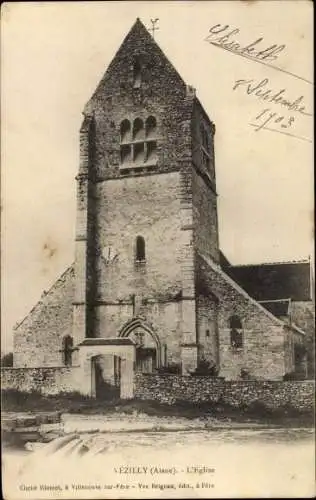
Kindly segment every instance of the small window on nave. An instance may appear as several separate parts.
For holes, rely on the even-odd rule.
[[[230,336],[230,342],[232,347],[237,349],[241,349],[243,346],[243,330],[242,323],[238,315],[234,315],[229,318]]]

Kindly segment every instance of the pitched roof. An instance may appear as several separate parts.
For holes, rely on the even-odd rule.
[[[261,301],[259,303],[275,316],[279,318],[281,318],[289,315],[290,301],[291,303],[290,299],[283,299],[285,300],[279,299],[281,300]]]
[[[105,87],[117,87],[122,68],[130,63],[134,56],[142,55],[149,59],[151,64],[160,66],[173,75],[175,83],[183,88],[183,92],[185,92],[186,86],[185,82],[149,32],[138,17],[135,22],[123,40],[96,89],[93,95],[86,106],[86,110],[88,110],[93,99],[96,99],[100,92],[101,94]]]
[[[310,261],[301,261],[297,262],[270,263],[247,265],[238,266],[224,265],[223,267],[226,273],[233,279],[251,296],[259,301],[267,301],[284,299],[285,298],[290,298],[295,301],[306,301],[311,300],[311,286],[310,265]]]
[[[198,260],[202,259],[201,260],[220,277],[220,279],[230,287],[237,291],[241,295],[248,301],[252,304],[259,310],[272,320],[275,324],[280,326],[284,326],[284,323],[272,314],[257,301],[247,293],[244,288],[243,288],[230,276],[229,276],[227,272],[222,269],[220,265],[216,264],[213,260],[198,252]]]
[[[229,286],[233,288],[239,293],[244,296],[247,300],[260,310],[268,317],[277,325],[289,328],[302,335],[305,335],[305,332],[296,325],[292,323],[290,325],[286,323],[271,312],[263,304],[256,300],[242,287],[230,276],[228,274],[226,270],[224,271],[221,266],[217,264],[211,259],[207,257],[201,253],[198,253],[198,260],[202,259],[206,265],[222,278]]]

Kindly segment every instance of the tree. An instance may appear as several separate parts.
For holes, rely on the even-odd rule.
[[[5,354],[1,357],[1,367],[12,367],[13,365],[13,354],[14,353],[10,352]]]

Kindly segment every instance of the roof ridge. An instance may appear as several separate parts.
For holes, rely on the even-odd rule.
[[[293,299],[289,298],[286,298],[282,299],[278,299],[262,300],[261,300],[256,301],[260,303],[277,302],[283,302],[287,301],[289,302]]]
[[[246,264],[231,264],[227,267],[231,268],[242,267],[261,266],[270,265],[291,264],[295,264],[310,263],[310,259],[309,258],[305,258],[305,259],[294,260],[290,261],[278,261],[266,262],[262,262]]]

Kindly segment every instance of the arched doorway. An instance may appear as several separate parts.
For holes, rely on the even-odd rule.
[[[123,326],[119,333],[119,338],[129,338],[135,344],[136,350],[136,355],[135,370],[144,373],[152,373],[157,367],[161,366],[161,344],[158,336],[147,323],[140,318],[134,318]]]

